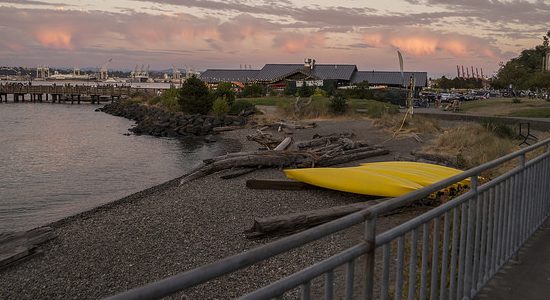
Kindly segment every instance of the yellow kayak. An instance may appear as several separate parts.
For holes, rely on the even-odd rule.
[[[367,163],[361,164],[360,168],[363,168],[367,170],[395,174],[403,173],[402,177],[409,179],[417,178],[420,176],[425,176],[425,180],[428,182],[434,179],[439,179],[432,183],[460,174],[464,171],[452,168],[433,164],[405,161],[388,161],[384,162]],[[470,179],[468,178],[459,183],[466,185],[469,183]]]
[[[387,197],[396,197],[421,188],[422,186],[410,180],[393,176],[390,176],[372,171],[355,167],[350,168],[316,168],[294,169],[288,169],[284,170],[285,174],[289,178],[317,186],[347,192],[368,195]]]
[[[422,186],[427,186],[440,181],[448,177],[446,176],[441,176],[437,174],[421,170],[417,170],[411,169],[394,167],[390,166],[361,166],[356,168],[360,169],[365,170],[377,173],[409,180],[418,184]]]

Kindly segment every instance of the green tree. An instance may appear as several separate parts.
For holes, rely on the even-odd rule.
[[[530,49],[523,50],[518,57],[512,59],[505,63],[501,63],[500,68],[496,76],[492,82],[493,87],[498,88],[507,88],[511,83],[514,88],[523,89],[542,88],[545,84],[545,77],[536,74],[543,72],[542,67],[543,58],[550,49],[549,41],[550,37],[550,32],[549,30],[543,38],[542,44]]]
[[[219,97],[214,101],[212,111],[213,109],[213,113],[218,117],[221,117],[228,113],[229,111],[229,107],[228,102],[225,97]]]
[[[178,100],[182,111],[192,114],[207,114],[212,108],[213,98],[204,82],[194,76],[185,81],[182,85],[179,95]]]
[[[223,83],[219,83],[216,90],[215,95],[216,98],[225,98],[226,101],[229,106],[232,106],[235,100],[236,96],[234,91],[233,90],[233,84],[229,82],[221,82]]]
[[[335,93],[330,99],[330,101],[329,106],[331,111],[335,114],[342,114],[346,112],[348,107],[348,104],[346,98],[340,93]]]

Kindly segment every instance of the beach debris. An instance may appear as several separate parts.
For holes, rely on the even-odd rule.
[[[244,231],[245,236],[249,239],[255,239],[270,236],[286,235],[307,229],[345,216],[359,211],[375,205],[387,200],[387,198],[381,198],[353,204],[327,208],[308,211],[296,213],[259,218],[255,218],[252,227]]]
[[[51,227],[40,227],[28,231],[16,232],[6,232],[0,233],[0,270],[19,263],[42,253],[38,246],[56,237],[56,235]]]
[[[203,163],[182,177],[181,184],[185,183],[204,176],[225,170],[233,169],[232,170],[244,168],[256,169],[268,167],[275,168],[299,168],[324,167],[366,158],[388,154],[388,150],[382,147],[371,147],[362,142],[354,142],[348,139],[336,141],[336,147],[320,149],[284,150],[285,151],[273,150],[269,150],[233,153],[204,160]]]

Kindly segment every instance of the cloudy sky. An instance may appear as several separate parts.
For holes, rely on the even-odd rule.
[[[322,0],[165,0],[0,0],[0,65],[21,65],[33,67],[40,64],[70,67],[100,66],[112,57],[111,68],[132,68],[137,64],[150,64],[154,70],[175,67],[191,67],[198,70],[209,68],[239,68],[242,63],[259,69],[266,63],[301,63],[305,57],[315,58],[318,63],[346,63],[358,65],[360,70],[398,70],[396,50],[400,49],[404,56],[406,70],[426,71],[435,75],[456,75],[456,65],[482,67],[485,74],[490,74],[498,68],[498,63],[517,55],[521,50],[539,44],[544,33],[549,30],[550,0],[544,0]]]

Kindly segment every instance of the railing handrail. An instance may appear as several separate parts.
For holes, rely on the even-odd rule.
[[[528,153],[546,145],[550,144],[550,138],[468,170],[449,178],[401,196],[383,202],[341,218],[275,241],[232,256],[207,265],[196,268],[122,293],[108,298],[109,299],[147,299],[163,297],[184,289],[203,283],[220,276],[233,272],[284,252],[304,245],[377,216],[410,204],[414,201],[427,196],[442,189],[469,178],[478,177],[482,172],[493,168],[518,157],[524,157]],[[444,209],[458,205],[474,193],[479,193],[482,186],[475,192],[470,191],[439,207],[434,209],[433,214],[441,213]],[[376,242],[384,243],[398,231],[402,229],[402,224],[386,232],[377,236]],[[335,260],[335,256],[323,261],[328,264]],[[288,284],[288,282],[282,281],[277,286]],[[512,173],[518,171],[514,169],[507,173]],[[345,251],[356,249],[352,247]],[[543,155],[548,156],[550,152]]]

